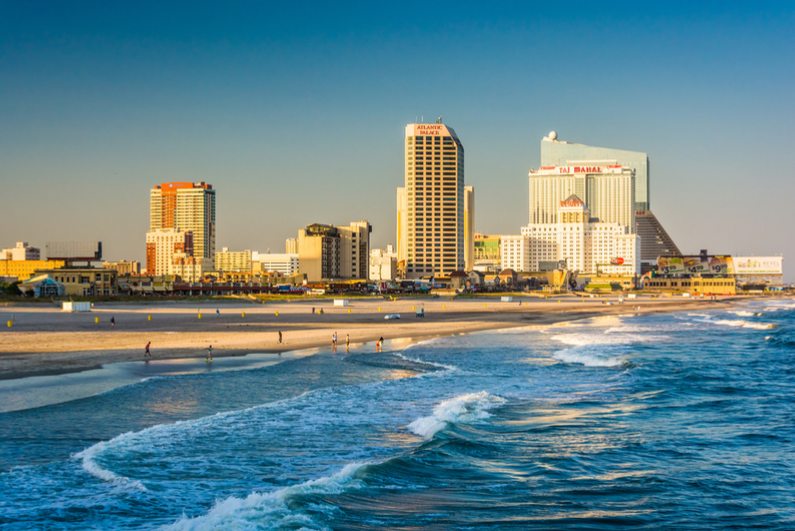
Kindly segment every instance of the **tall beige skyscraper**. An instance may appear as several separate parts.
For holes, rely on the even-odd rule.
[[[474,268],[474,230],[475,208],[475,198],[474,187],[468,186],[464,186],[464,251],[465,271],[472,271]]]
[[[405,260],[407,278],[443,276],[465,268],[465,217],[464,180],[464,149],[454,130],[440,123],[432,124],[421,124],[416,123],[405,126],[405,186],[398,189],[398,257]],[[401,224],[401,207],[405,195],[405,222]],[[399,232],[405,227],[405,237]]]
[[[193,257],[204,259],[205,265],[211,268],[215,257],[215,243],[216,235],[215,216],[216,212],[215,201],[215,191],[211,185],[205,183],[174,182],[157,185],[150,191],[150,231],[154,232],[163,229],[172,229],[182,232],[190,231],[193,235]]]

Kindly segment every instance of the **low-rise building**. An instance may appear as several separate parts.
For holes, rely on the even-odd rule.
[[[198,282],[204,276],[203,258],[199,258],[187,255],[186,253],[174,253],[172,256],[172,262],[169,270],[169,274],[185,282]]]
[[[215,270],[221,272],[252,272],[252,251],[248,250],[237,252],[230,252],[228,248],[224,247],[221,252],[216,252],[215,257]]]
[[[47,269],[37,270],[36,275],[48,275],[57,282],[63,284],[66,296],[112,296],[117,294],[116,287],[116,281],[117,275],[116,270],[87,268],[62,268],[60,269]]]
[[[138,275],[141,271],[140,263],[136,261],[128,261],[122,260],[120,261],[111,262],[109,261],[103,262],[102,267],[105,269],[111,269],[116,271],[119,276],[133,274]]]
[[[252,271],[271,272],[278,272],[285,276],[290,276],[296,274],[299,270],[299,255],[291,253],[258,253],[256,258],[253,262]]]
[[[15,247],[3,249],[0,252],[0,260],[25,261],[36,261],[41,260],[41,252],[39,248],[29,246],[28,242],[16,242]]]
[[[504,235],[500,237],[501,259],[502,268],[512,270],[518,272],[525,272],[530,271],[530,255],[531,251],[530,244],[530,237],[526,235]]]
[[[299,257],[299,271],[311,282],[333,279],[367,279],[369,275],[369,239],[372,228],[368,221],[354,222],[347,226],[338,226],[313,224],[299,231],[298,241]]]
[[[398,279],[397,254],[394,250],[391,244],[385,249],[374,249],[370,252],[369,265],[369,279],[375,281],[388,281]]]
[[[499,272],[502,268],[501,235],[490,235],[477,233],[474,236],[473,248],[474,246],[474,262],[473,269],[482,272]]]
[[[66,291],[64,285],[52,279],[48,274],[44,274],[33,277],[24,282],[20,283],[18,287],[20,291],[23,295],[27,295],[30,290],[35,298],[46,297],[66,296]]]
[[[731,278],[705,278],[701,277],[681,278],[666,278],[655,277],[651,278],[645,278],[643,282],[643,289],[655,291],[675,291],[699,294],[716,294],[720,295],[729,294],[731,295],[736,294],[736,281]]]
[[[15,277],[20,281],[26,281],[35,275],[38,270],[48,270],[61,268],[66,265],[66,261],[54,260],[0,260],[0,277]]]
[[[173,229],[157,229],[146,234],[146,274],[154,276],[172,275],[173,256],[177,253],[183,253],[192,258],[194,249],[193,235],[192,231],[180,231]]]

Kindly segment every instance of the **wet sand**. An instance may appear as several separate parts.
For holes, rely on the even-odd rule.
[[[91,313],[68,313],[53,305],[20,305],[0,307],[0,379],[7,379],[57,374],[94,369],[106,364],[144,359],[144,347],[150,341],[153,359],[205,357],[208,346],[212,344],[214,357],[239,356],[251,353],[275,353],[317,347],[331,348],[331,335],[338,334],[338,351],[344,352],[346,334],[350,335],[352,345],[383,339],[403,338],[407,341],[492,329],[537,325],[541,326],[602,315],[647,313],[724,308],[735,303],[736,298],[725,298],[714,301],[678,297],[654,299],[644,296],[624,304],[604,305],[602,300],[565,295],[541,299],[534,297],[515,297],[513,302],[500,302],[500,297],[404,299],[389,301],[379,298],[350,300],[350,307],[334,307],[331,299],[268,302],[264,304],[245,302],[212,302],[192,303],[164,301],[137,304],[115,303],[96,304]],[[413,307],[424,307],[426,318],[416,318]],[[386,314],[400,314],[400,320],[384,320]],[[283,344],[278,343],[278,331],[283,333]],[[111,330],[110,318],[115,317],[116,326]],[[13,328],[4,326],[13,317]],[[325,313],[312,313],[312,307]]]

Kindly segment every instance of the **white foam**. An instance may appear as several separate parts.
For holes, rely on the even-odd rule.
[[[483,392],[463,395],[444,401],[435,408],[432,415],[419,418],[407,426],[411,432],[424,438],[429,439],[446,427],[448,423],[457,423],[466,424],[476,422],[492,416],[486,411],[506,402],[503,398]]]
[[[428,365],[444,369],[448,371],[452,371],[457,370],[457,367],[438,363],[425,360],[421,360],[417,358],[412,358],[398,352],[395,352],[396,355],[404,360],[416,363]]]
[[[85,471],[101,480],[119,485],[119,486],[132,488],[145,491],[147,490],[143,484],[139,481],[118,475],[113,472],[103,468],[95,461],[95,457],[102,452],[108,447],[109,441],[102,441],[72,456],[82,460],[81,466]],[[118,441],[133,434],[129,432],[112,439],[112,441]]]
[[[756,315],[755,313],[741,310],[742,311],[736,311],[730,312],[738,316],[744,317],[748,317]]]
[[[573,363],[580,364],[591,367],[612,367],[624,365],[627,361],[618,357],[603,357],[584,351],[578,351],[573,348],[568,350],[560,351],[554,354],[553,358],[566,363]]]
[[[771,323],[754,323],[746,321],[740,320],[719,320],[715,321],[712,321],[713,324],[726,326],[748,328],[752,329],[761,330],[771,329],[776,327],[776,325]]]
[[[352,463],[347,465],[339,472],[329,477],[324,477],[267,493],[253,493],[244,499],[232,497],[217,502],[207,514],[193,518],[185,517],[164,529],[176,531],[205,531],[223,529],[268,529],[276,526],[300,529],[316,529],[316,524],[307,516],[293,513],[286,503],[293,497],[308,495],[331,495],[338,494],[349,488],[359,488],[362,482],[354,477],[361,468],[372,463]]]

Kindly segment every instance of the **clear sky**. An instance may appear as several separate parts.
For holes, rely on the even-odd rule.
[[[106,259],[144,259],[150,187],[166,181],[207,181],[217,189],[217,248],[284,252],[284,240],[311,222],[343,224],[366,218],[374,225],[372,243],[377,248],[395,241],[395,189],[403,183],[403,127],[421,116],[431,122],[439,116],[455,129],[466,151],[465,181],[476,189],[476,231],[515,235],[528,220],[528,169],[539,165],[539,140],[552,129],[565,141],[648,152],[651,160],[651,207],[683,252],[785,255],[785,281],[795,281],[795,169],[789,158],[795,151],[795,2],[548,2],[362,3],[48,2],[1,0],[0,5],[0,247],[23,239],[38,247],[55,240],[102,240]]]

